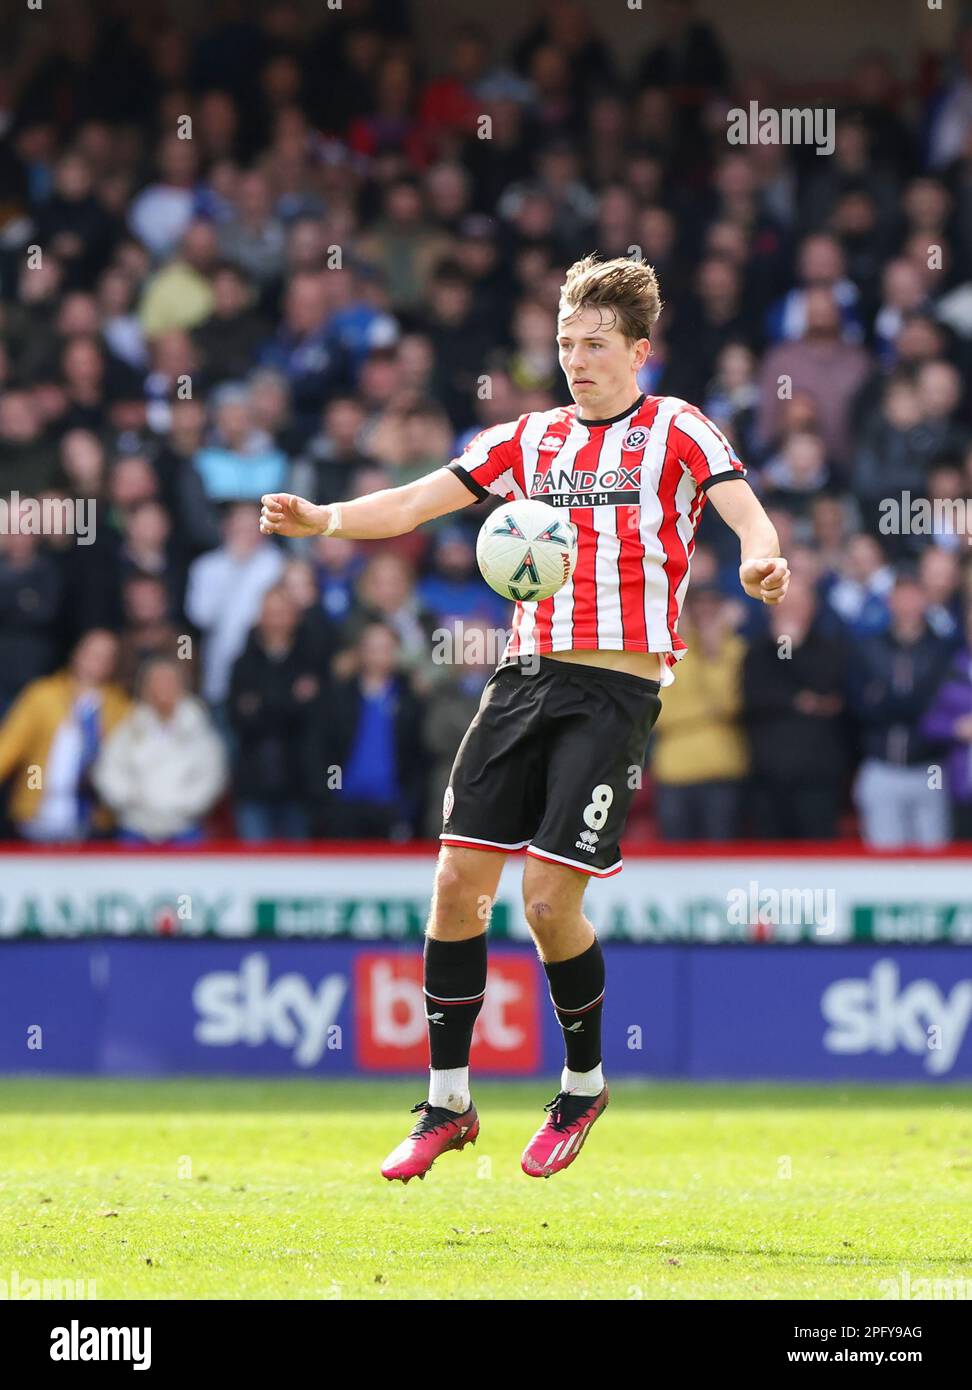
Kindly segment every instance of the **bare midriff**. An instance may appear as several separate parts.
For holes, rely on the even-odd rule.
[[[569,661],[632,674],[645,679],[660,680],[662,672],[662,656],[655,652],[643,652],[620,650],[584,649],[575,649],[564,651],[543,654],[553,660]]]

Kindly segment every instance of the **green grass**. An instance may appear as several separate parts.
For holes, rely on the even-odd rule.
[[[614,1084],[611,1105],[573,1167],[548,1181],[528,1179],[519,1170],[519,1154],[553,1088],[541,1084],[479,1084],[474,1091],[483,1127],[477,1147],[442,1156],[424,1183],[387,1184],[377,1166],[405,1132],[416,1083],[38,1080],[0,1081],[0,1279],[95,1279],[98,1298],[856,1298],[877,1299],[887,1278],[972,1279],[972,1088]]]

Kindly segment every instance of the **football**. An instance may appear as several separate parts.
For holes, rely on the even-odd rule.
[[[567,517],[546,503],[535,500],[521,500],[499,507],[487,518],[479,533],[476,550],[478,564],[483,577],[493,590],[505,598],[523,602],[538,601],[551,597],[571,578],[577,559],[577,530]]]

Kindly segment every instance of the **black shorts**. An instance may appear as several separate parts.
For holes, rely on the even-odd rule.
[[[444,800],[442,842],[459,846],[511,851],[527,848],[527,853],[600,877],[618,872],[622,866],[619,842],[645,757],[649,735],[661,708],[659,682],[624,673],[542,657],[526,658],[501,666],[488,680],[479,709],[459,747]]]

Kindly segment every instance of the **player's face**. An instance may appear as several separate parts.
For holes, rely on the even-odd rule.
[[[611,312],[588,307],[558,321],[558,344],[559,360],[573,398],[583,418],[608,418],[632,404],[637,395],[636,374],[649,355],[650,345],[646,338],[631,344],[613,323]]]

